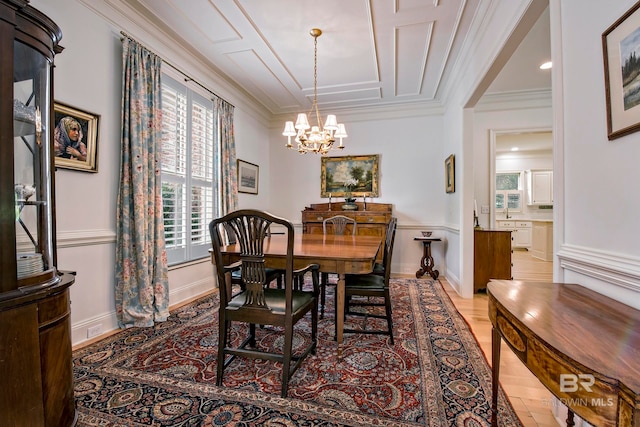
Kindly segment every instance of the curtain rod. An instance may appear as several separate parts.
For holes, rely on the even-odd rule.
[[[121,35],[139,44],[147,50],[151,52],[160,57],[161,61],[166,64],[184,76],[184,82],[192,82],[194,83],[211,94],[223,100],[233,107],[235,108],[235,106],[227,101],[227,100],[223,98],[200,83],[177,67],[158,55],[154,51],[138,41],[123,31],[119,31]]]

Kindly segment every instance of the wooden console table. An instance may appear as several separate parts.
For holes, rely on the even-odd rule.
[[[594,426],[603,427],[613,426],[640,427],[640,311],[576,284],[547,283],[497,280],[488,283],[489,315],[492,325],[492,362],[493,370],[492,425],[497,427],[497,402],[501,339],[503,338],[518,357],[530,370],[569,410],[567,426],[573,425],[574,413]]]
[[[392,216],[392,204],[374,203],[356,203],[358,207],[358,211],[343,211],[341,207],[345,202],[335,202],[330,204],[328,203],[312,204],[301,212],[303,228],[303,233],[308,234],[323,234],[323,221],[327,218],[337,215],[343,215],[354,219],[357,224],[356,235],[364,235],[380,237],[383,243],[386,238],[386,231]],[[385,251],[380,251],[375,262],[382,262],[383,252]]]
[[[435,281],[439,276],[439,271],[434,269],[433,270],[434,262],[433,258],[431,254],[431,243],[437,241],[441,241],[441,238],[424,237],[418,236],[420,237],[414,237],[414,241],[421,241],[423,245],[423,254],[422,258],[420,262],[420,268],[415,272],[416,278],[422,277],[425,273],[429,273],[429,274]]]

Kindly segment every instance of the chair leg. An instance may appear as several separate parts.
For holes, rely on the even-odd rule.
[[[281,396],[282,398],[286,398],[288,390],[288,386],[290,374],[291,354],[292,350],[293,330],[293,324],[285,327],[285,336],[283,348],[283,362],[282,373]]]
[[[394,346],[393,330],[392,311],[390,295],[388,289],[385,293],[385,307],[387,319],[388,328],[390,339],[390,343]]]
[[[227,343],[227,334],[229,326],[229,322],[220,319],[219,326],[219,337],[218,352],[216,386],[222,386],[223,378],[224,364],[225,356],[224,349]]]
[[[320,318],[323,319],[324,317],[325,306],[326,296],[326,288],[328,284],[328,280],[329,274],[325,272],[321,273],[321,277],[320,292],[321,292],[320,309],[321,313]]]
[[[311,314],[312,320],[312,334],[311,336],[313,348],[312,350],[312,354],[316,354],[317,343],[318,323],[318,299],[316,294],[313,310]],[[317,272],[313,272],[312,278],[314,282],[314,287],[318,281],[318,277],[316,273]]]

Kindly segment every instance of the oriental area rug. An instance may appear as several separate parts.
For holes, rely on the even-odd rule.
[[[215,386],[218,325],[218,299],[217,292],[172,311],[168,320],[151,328],[130,328],[73,353],[76,404],[78,409],[78,426],[256,426],[489,426],[491,417],[491,370],[467,323],[457,311],[439,281],[423,279],[391,279],[395,345],[391,345],[386,335],[345,334],[342,362],[337,360],[337,344],[334,340],[333,285],[327,288],[327,307],[319,325],[317,352],[306,359],[290,381],[288,398],[280,398],[280,363],[237,358],[225,371],[224,386]],[[498,417],[502,426],[521,426],[520,421],[500,388]],[[258,346],[281,347],[280,332],[268,327],[258,328]],[[300,324],[295,340],[301,348],[310,332],[310,317]],[[363,321],[361,317],[352,317],[353,326]]]

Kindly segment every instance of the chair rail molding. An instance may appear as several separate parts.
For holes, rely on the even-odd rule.
[[[557,254],[561,268],[627,289],[629,289],[640,293],[640,258],[617,253],[603,251],[576,245],[563,245]]]
[[[116,242],[116,234],[114,230],[98,229],[93,230],[58,231],[57,236],[58,248],[66,248],[82,246],[112,244]]]

